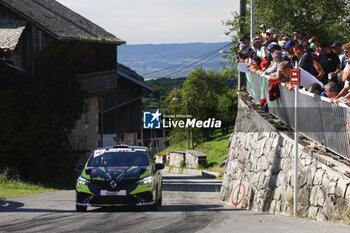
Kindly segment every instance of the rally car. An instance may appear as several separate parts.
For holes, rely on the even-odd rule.
[[[85,166],[81,165],[82,173],[77,179],[76,188],[76,210],[79,212],[86,211],[88,206],[96,206],[100,207],[107,206],[148,206],[152,209],[156,210],[162,203],[162,178],[159,170],[164,168],[164,164],[155,164],[151,158],[148,149],[144,147],[121,145],[117,146],[98,148],[92,153]]]

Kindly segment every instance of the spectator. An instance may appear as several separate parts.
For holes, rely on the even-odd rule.
[[[280,70],[280,64],[282,61],[282,55],[281,51],[277,51],[279,50],[275,51],[274,51],[272,55],[273,59],[273,63],[272,64],[269,68],[269,69],[266,70],[265,74],[269,75],[270,74],[274,73]]]
[[[291,40],[289,36],[283,36],[282,39],[283,40],[287,42]]]
[[[311,48],[309,48],[310,51],[313,57],[313,63],[314,69],[312,74],[325,85],[327,82],[328,84],[327,76],[326,76],[322,67],[318,60],[318,57],[314,50]]]
[[[301,44],[297,44],[294,48],[294,53],[299,59],[298,63],[298,67],[303,69],[311,74],[313,73],[313,58],[310,52],[306,53],[304,48]]]
[[[255,56],[252,61],[252,63],[249,67],[248,69],[252,72],[256,73],[257,72],[261,70],[261,67],[260,66],[262,61],[260,57],[256,56]]]
[[[323,89],[318,83],[314,83],[314,85],[313,83],[309,89],[309,92],[319,95],[322,95],[320,94],[324,91]]]
[[[272,65],[273,63],[273,59],[272,54],[277,50],[281,50],[281,47],[277,45],[277,43],[275,42],[273,42],[268,45],[269,56],[267,61],[267,65],[265,70],[269,69]]]
[[[300,32],[299,31],[295,31],[293,34],[293,40],[299,40],[300,34]]]
[[[266,39],[271,41],[272,40],[274,35],[274,31],[272,29],[268,29],[267,31],[266,29]]]
[[[340,99],[343,97],[348,100],[349,103],[350,101],[350,94],[349,96],[350,90],[349,80],[350,76],[350,65],[348,62],[341,74],[342,80],[342,81],[344,84],[344,88],[340,91],[336,97],[331,100],[331,101],[335,103],[340,102]],[[345,55],[343,56],[346,57],[348,59],[350,59],[350,43],[346,43],[348,44],[344,44],[342,47],[343,50]]]
[[[322,87],[323,87],[323,83],[318,80],[311,74],[302,68],[299,67],[300,71],[300,85],[308,89],[310,88],[312,84],[317,83]],[[285,76],[287,80],[290,80],[290,71],[293,67],[291,63],[287,61],[285,61],[280,64],[280,72]],[[294,89],[294,85],[290,84],[289,84],[285,86],[290,90]]]
[[[340,61],[338,56],[333,52],[329,49],[328,44],[324,43],[321,43],[320,45],[321,51],[321,53],[319,57],[319,61],[322,66],[324,69],[325,73],[329,75],[330,76],[328,81],[331,81],[335,83],[339,86],[341,86],[341,82],[338,78],[337,74],[341,72],[340,65]]]
[[[293,65],[294,63],[298,61],[298,57],[295,55],[294,51],[295,43],[292,41],[288,41],[284,47],[283,48],[283,53],[288,56],[290,62],[291,61]]]
[[[338,42],[334,42],[336,43],[333,43],[330,47],[333,52],[337,55],[338,55],[340,60],[341,60],[341,59],[344,55],[344,51],[342,49],[342,45]]]
[[[257,56],[261,58],[262,61],[267,61],[269,54],[265,46],[262,46],[262,41],[260,39],[256,38],[255,38],[252,43],[253,46],[256,50]]]
[[[338,95],[339,91],[337,84],[334,83],[334,82],[331,82],[327,83],[324,87],[325,91],[321,93],[321,97],[322,96],[330,98],[334,98]]]
[[[244,58],[245,54],[251,46],[250,45],[250,41],[248,37],[243,37],[241,40],[239,47],[239,52],[240,58],[244,59],[246,58]]]
[[[262,36],[263,42],[265,42],[267,37],[266,32],[266,26],[263,24],[260,25],[260,30],[261,34],[260,35]]]
[[[314,35],[313,37],[310,37],[312,38],[308,40],[310,41],[308,41],[310,45],[308,46],[311,48],[316,52],[316,51],[319,52],[320,52],[319,44],[317,43],[317,39]]]
[[[349,43],[342,45],[342,48],[344,52],[345,62],[346,64],[343,71],[341,73],[341,79],[343,84],[347,85],[349,84],[350,72],[350,66],[349,62],[350,56],[350,43]]]
[[[252,60],[252,59],[255,55],[255,53],[253,49],[251,48],[249,48],[247,52],[244,55],[242,59],[241,58],[239,62],[246,63],[244,64],[249,64]]]
[[[300,45],[301,44],[303,46],[305,46],[307,43],[306,34],[302,32],[300,32],[298,41]]]

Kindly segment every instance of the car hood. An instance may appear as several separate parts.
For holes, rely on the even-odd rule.
[[[86,177],[91,180],[109,181],[113,179],[119,182],[124,181],[133,180],[137,180],[142,178],[150,174],[151,172],[151,167],[145,166],[126,166],[122,167],[87,167],[84,169],[83,176],[85,172]]]

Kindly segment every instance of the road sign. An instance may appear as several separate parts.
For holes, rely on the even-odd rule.
[[[300,69],[296,68],[297,69],[291,69],[290,72],[290,83],[293,84],[300,84]]]

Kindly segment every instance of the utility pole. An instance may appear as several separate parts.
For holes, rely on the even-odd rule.
[[[246,0],[240,0],[240,15],[242,22],[240,25],[240,33],[243,35],[245,35],[244,24],[246,21]]]
[[[101,99],[99,99],[100,116],[100,147],[103,147],[103,142],[104,126],[104,108],[103,103],[104,105],[104,101],[101,97]]]
[[[240,0],[240,16],[242,21],[240,25],[240,31],[241,35],[246,36],[247,36],[247,32],[244,27],[245,25],[247,13],[246,7],[247,3],[246,0]],[[238,89],[239,91],[243,89],[242,87],[245,86],[245,77],[244,73],[238,71]]]
[[[187,127],[187,146],[188,144],[187,149],[190,149],[189,132],[189,127]],[[186,96],[186,113],[188,116],[188,99]]]
[[[250,34],[251,42],[254,38],[254,33],[255,35],[254,29],[255,25],[254,24],[254,0],[251,0],[251,25]]]

